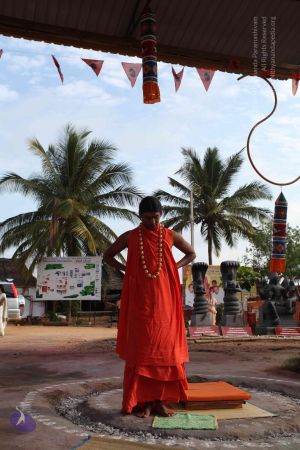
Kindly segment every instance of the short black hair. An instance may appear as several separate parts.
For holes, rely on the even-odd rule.
[[[145,196],[141,201],[139,205],[139,215],[140,215],[146,212],[158,212],[162,215],[162,206],[158,198],[157,198],[153,196]]]

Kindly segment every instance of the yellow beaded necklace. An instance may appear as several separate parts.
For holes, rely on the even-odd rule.
[[[151,274],[148,270],[146,265],[144,251],[143,241],[142,234],[142,228],[140,223],[139,228],[139,245],[141,260],[144,272],[148,278],[154,279],[158,277],[160,273],[162,265],[163,242],[163,226],[159,226],[159,230],[158,249],[158,266],[157,270],[155,274]]]

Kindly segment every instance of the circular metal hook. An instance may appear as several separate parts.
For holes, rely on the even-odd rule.
[[[277,107],[277,95],[275,89],[271,83],[267,78],[263,77],[258,77],[266,81],[271,88],[274,95],[274,105],[272,111],[265,117],[256,123],[251,129],[247,139],[247,154],[250,162],[253,168],[259,176],[269,183],[273,184],[274,185],[283,186],[290,185],[296,182],[300,179],[300,176],[299,176],[292,180],[287,182],[276,182],[272,180],[269,179],[260,172],[256,167],[251,156],[250,151],[250,141],[252,134],[257,126],[264,122],[265,121],[270,117],[271,117]],[[240,77],[239,76],[238,81],[246,77],[248,75],[244,75]]]

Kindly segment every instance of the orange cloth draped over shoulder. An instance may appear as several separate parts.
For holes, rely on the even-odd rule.
[[[163,227],[163,251],[162,266],[159,276],[153,279],[147,277],[142,266],[139,247],[139,234],[138,227],[130,231],[128,239],[128,252],[126,270],[122,292],[116,351],[126,363],[124,372],[123,393],[123,404],[122,409],[124,413],[131,413],[133,408],[137,405],[146,402],[158,400],[176,402],[186,399],[187,382],[184,365],[188,360],[188,353],[183,314],[181,291],[178,269],[172,253],[173,231]],[[149,273],[153,274],[157,271],[158,263],[159,226],[152,231],[141,224],[145,260]]]

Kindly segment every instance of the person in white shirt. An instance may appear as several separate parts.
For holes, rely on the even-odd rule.
[[[8,317],[8,308],[6,295],[4,291],[2,286],[0,286],[0,336],[4,336],[5,332],[5,328],[7,323]]]

